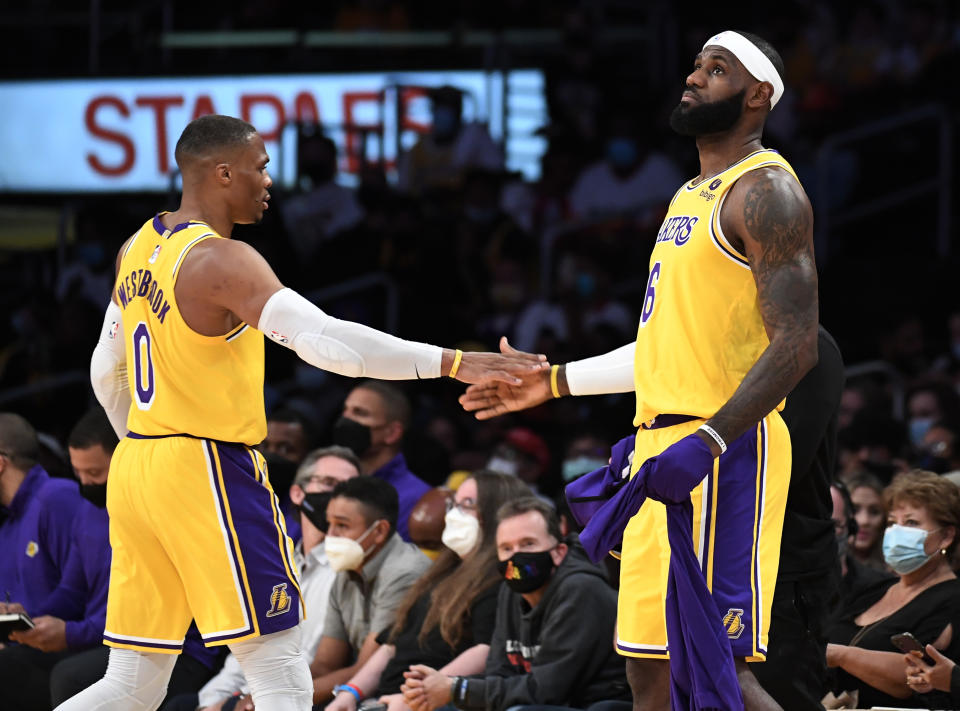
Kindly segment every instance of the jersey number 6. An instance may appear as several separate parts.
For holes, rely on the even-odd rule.
[[[656,286],[660,277],[661,262],[655,262],[650,271],[645,293],[644,298],[643,307],[641,315],[640,326],[644,327],[653,314],[656,291]]]

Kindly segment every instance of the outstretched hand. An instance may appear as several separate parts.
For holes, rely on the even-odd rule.
[[[520,385],[525,377],[537,374],[549,373],[550,366],[545,355],[528,353],[516,350],[511,347],[504,348],[507,339],[501,338],[501,353],[483,352],[464,352],[455,378],[464,383],[479,384],[496,382],[516,386]]]
[[[486,420],[509,412],[527,409],[540,404],[552,398],[550,386],[550,366],[544,356],[526,353],[513,348],[508,342],[506,337],[502,337],[500,341],[501,357],[524,358],[527,363],[530,358],[538,358],[538,366],[518,373],[518,377],[510,381],[500,379],[471,385],[458,400],[467,412],[474,412],[477,419]]]

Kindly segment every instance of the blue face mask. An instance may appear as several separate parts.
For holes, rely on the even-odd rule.
[[[928,555],[925,551],[925,541],[930,532],[923,529],[892,524],[885,531],[882,546],[885,561],[896,573],[902,575],[916,571],[931,559],[936,553]]]
[[[636,142],[632,139],[623,137],[609,139],[606,146],[606,155],[611,164],[618,168],[626,168],[631,166],[636,162],[638,155],[638,150]]]
[[[607,465],[607,460],[598,457],[582,456],[565,460],[562,465],[562,474],[564,481],[569,482],[583,474],[599,469]]]
[[[909,422],[909,434],[911,442],[914,446],[918,448],[922,447],[926,435],[934,423],[934,418],[927,417],[919,418],[912,418]]]

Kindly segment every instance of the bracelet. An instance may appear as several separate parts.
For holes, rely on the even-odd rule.
[[[554,398],[560,398],[561,396],[559,391],[557,379],[558,377],[558,371],[560,366],[555,364],[551,367],[550,380],[551,391]]]
[[[453,678],[451,685],[450,693],[451,697],[451,703],[455,704],[458,699],[458,690],[460,683],[461,679],[460,675]]]
[[[706,424],[702,424],[699,429],[702,430],[712,438],[717,443],[721,450],[721,455],[727,451],[727,446],[723,439],[713,428]]]
[[[333,692],[333,696],[336,697],[340,692],[345,691],[351,693],[355,698],[358,706],[362,699],[362,692],[355,686],[348,683],[334,685]]]
[[[463,351],[460,349],[456,349],[453,363],[450,371],[447,377],[455,378],[460,366],[463,355]]]

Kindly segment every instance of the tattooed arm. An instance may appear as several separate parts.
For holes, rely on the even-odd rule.
[[[757,286],[759,308],[770,343],[747,374],[733,395],[707,423],[728,443],[752,427],[775,408],[817,362],[818,310],[817,278],[812,241],[812,210],[808,199],[798,182],[783,169],[765,168],[748,173],[733,187],[722,209],[721,222],[724,232],[747,257]],[[719,447],[706,433],[699,431],[716,457],[720,452]]]

